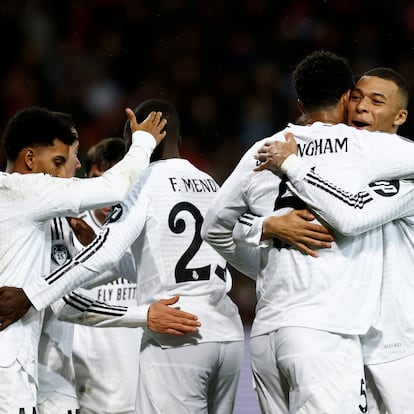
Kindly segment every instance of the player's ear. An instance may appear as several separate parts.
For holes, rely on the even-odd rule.
[[[344,106],[346,108],[348,107],[349,99],[350,101],[351,90],[349,90],[343,94],[341,98]]]
[[[405,123],[408,115],[408,111],[405,109],[400,109],[396,115],[394,120],[394,124],[395,126],[399,126]]]
[[[22,150],[23,154],[22,153],[25,166],[26,167],[28,171],[33,171],[35,162],[35,151],[33,147],[27,147]]]

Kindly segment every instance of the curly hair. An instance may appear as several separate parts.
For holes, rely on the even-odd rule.
[[[303,59],[296,67],[293,73],[293,81],[295,90],[299,99],[307,111],[320,109],[330,107],[336,105],[342,96],[346,92],[354,87],[354,77],[348,62],[346,59],[328,51],[316,51]]]
[[[44,146],[52,146],[55,139],[58,139],[67,145],[72,145],[78,135],[73,130],[73,124],[58,113],[53,112],[46,108],[36,107],[29,107],[19,111],[10,119],[5,128],[3,136],[3,145],[8,160],[15,161],[22,149],[31,146],[35,147]]]

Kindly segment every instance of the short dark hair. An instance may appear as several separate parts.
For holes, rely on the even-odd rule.
[[[38,107],[28,107],[17,112],[7,123],[3,136],[3,145],[8,160],[15,161],[23,148],[30,146],[38,147],[41,146],[52,146],[55,139],[58,139],[67,145],[72,145],[77,137],[73,130],[69,122],[59,115],[46,108]]]
[[[166,119],[167,123],[164,129],[167,137],[180,137],[180,121],[178,113],[173,104],[165,100],[157,99],[147,99],[133,109],[138,122],[142,122],[152,111],[158,112],[162,112],[162,117]],[[131,143],[132,136],[129,119],[127,120],[124,126],[124,130],[123,135],[127,145]]]
[[[408,83],[404,77],[393,69],[385,67],[378,67],[370,70],[364,73],[361,77],[372,76],[384,79],[395,83],[398,88],[399,92],[401,96],[402,102],[401,102],[403,109],[407,109],[409,98],[409,88]]]
[[[88,176],[93,166],[96,166],[100,171],[104,171],[111,167],[123,158],[126,152],[125,142],[122,138],[118,137],[109,137],[104,139],[88,149],[85,159],[85,172]]]
[[[343,94],[354,87],[354,76],[347,60],[344,58],[328,51],[315,51],[303,59],[295,68],[293,74],[293,81],[295,90],[306,111],[331,107],[338,103]]]

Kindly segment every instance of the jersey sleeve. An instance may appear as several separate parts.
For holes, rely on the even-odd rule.
[[[261,240],[262,234],[263,225],[264,217],[257,216],[250,212],[246,212],[241,216],[239,218],[233,229],[233,238],[235,242],[244,245],[254,247],[261,247],[266,248],[270,246],[270,240]]]
[[[133,135],[133,143],[129,150],[122,160],[109,169],[101,177],[87,178],[73,178],[69,179],[46,176],[42,188],[34,188],[33,192],[38,192],[36,200],[39,200],[33,208],[34,221],[42,221],[57,216],[69,216],[78,215],[79,212],[113,205],[120,202],[127,194],[149,163],[149,159],[156,142],[152,135],[143,131],[136,131]]]
[[[357,192],[350,192],[342,188],[337,184],[318,174],[315,168],[305,169],[306,173],[302,175],[304,163],[299,158],[291,158],[282,166],[290,181],[290,189],[307,204],[315,213],[336,230],[345,235],[354,236],[377,227],[393,220],[410,216],[414,214],[414,181],[391,181],[379,180],[373,183]]]
[[[206,214],[201,230],[201,237],[208,243],[229,263],[236,269],[252,279],[256,278],[258,268],[260,259],[259,251],[255,248],[250,247],[240,244],[236,244],[233,238],[233,229],[239,218],[242,214],[249,210],[242,190],[243,184],[242,180],[246,172],[251,170],[251,162],[249,158],[253,159],[253,153],[248,151],[235,169],[225,182],[216,195]]]
[[[27,296],[37,310],[43,309],[82,285],[91,279],[98,276],[105,271],[114,267],[141,232],[145,223],[145,213],[148,208],[148,198],[139,195],[141,190],[141,182],[137,184],[120,205],[113,209],[97,237],[74,257],[48,275],[42,277],[34,278],[23,288]]]
[[[91,298],[79,292],[74,291],[51,305],[53,312],[59,320],[88,326],[101,327],[146,327],[147,323],[147,316],[149,305],[132,306],[128,307],[108,304]]]
[[[109,270],[105,271],[101,274],[82,285],[82,288],[89,289],[102,285],[117,279],[121,276],[126,279],[133,283],[137,283],[137,276],[136,272],[135,263],[130,248],[128,250],[114,267]]]

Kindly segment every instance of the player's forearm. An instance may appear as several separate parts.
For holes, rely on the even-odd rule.
[[[255,215],[251,213],[246,213],[239,217],[239,218],[233,229],[233,237],[234,241],[238,244],[247,246],[252,247],[268,247],[270,242],[263,240],[263,224],[265,217],[260,217]]]
[[[139,306],[132,306],[128,307],[112,305],[95,300],[79,292],[73,292],[54,304],[52,308],[59,320],[88,326],[101,327],[146,327],[147,323],[147,315],[149,306],[145,305]]]
[[[211,211],[211,215],[208,213],[203,223],[201,231],[201,237],[211,246],[230,264],[236,269],[252,279],[256,279],[259,270],[260,260],[259,252],[255,248],[239,245],[234,242],[232,235],[232,226],[225,226]]]
[[[292,169],[285,168],[285,172],[291,180],[292,191],[299,197],[320,217],[339,232],[348,236],[354,236],[375,228],[393,220],[405,217],[414,213],[414,191],[411,184],[397,181],[379,181],[362,191],[351,193],[317,174],[313,169],[308,169],[306,175],[302,174],[302,169],[297,167],[305,164],[298,159]]]
[[[129,223],[123,221],[119,223],[112,223],[108,226],[104,226],[94,241],[83,249],[75,256],[64,264],[48,275],[43,277],[39,277],[32,280],[23,288],[29,299],[37,310],[43,309],[47,306],[109,269],[115,266],[122,256],[127,248],[131,245],[136,236],[135,227],[129,228]]]
[[[137,181],[142,172],[149,164],[149,160],[152,152],[155,147],[155,141],[152,135],[143,131],[138,131],[133,134],[134,142],[130,149],[123,159],[107,171],[100,177],[89,179],[80,180],[79,185],[79,191],[81,192],[80,203],[80,210],[88,210],[116,204],[123,200],[131,188]]]
[[[85,283],[81,288],[90,289],[115,280],[121,277],[126,279],[135,284],[137,280],[137,275],[132,255],[129,251],[126,252],[115,266],[108,270],[103,272],[97,276]]]

